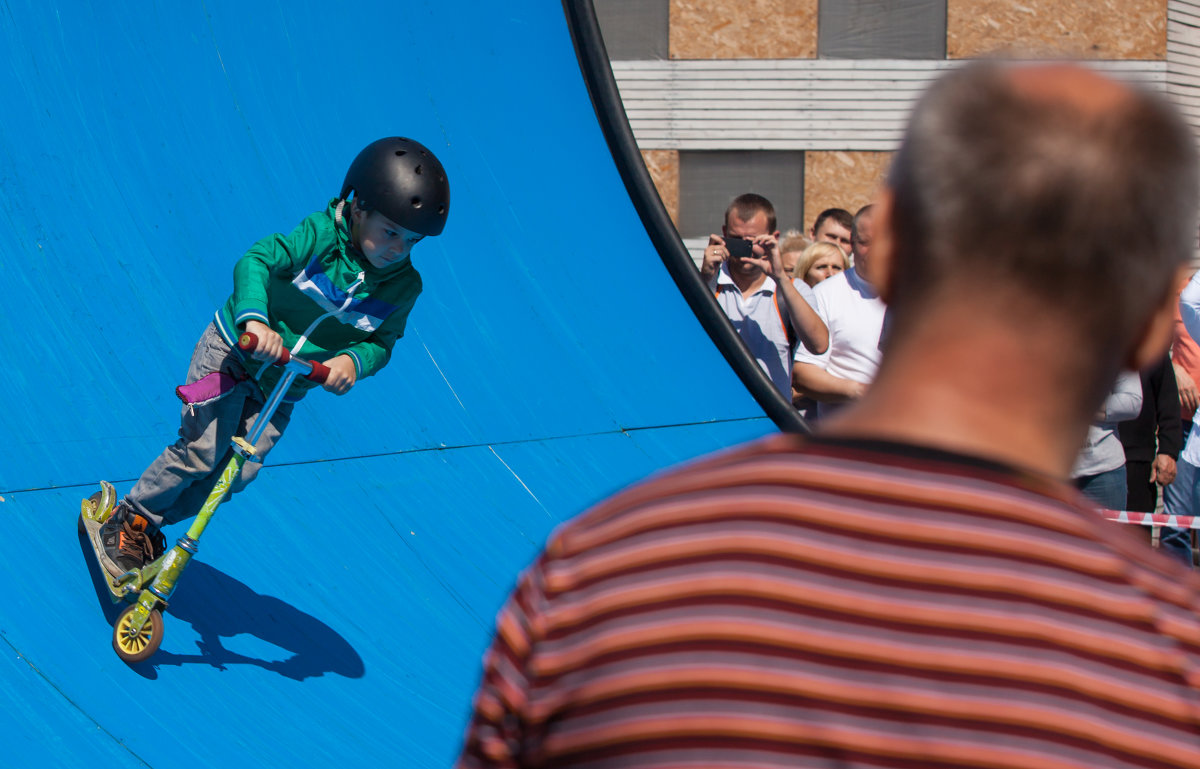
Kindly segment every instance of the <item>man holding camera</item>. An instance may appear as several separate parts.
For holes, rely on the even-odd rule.
[[[828,336],[826,328],[811,306],[811,290],[801,282],[808,296],[804,296],[783,269],[778,248],[775,211],[771,202],[759,194],[747,193],[735,198],[727,209],[721,235],[711,234],[701,267],[701,276],[707,281],[719,304],[756,360],[782,395],[790,400],[792,360],[798,343],[818,354],[827,348]]]

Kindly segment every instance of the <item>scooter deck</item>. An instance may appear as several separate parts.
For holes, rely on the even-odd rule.
[[[111,486],[102,481],[102,491],[83,501],[78,523],[79,530],[85,534],[92,547],[94,557],[100,569],[102,579],[114,603],[118,603],[136,598],[139,589],[137,573],[126,573],[108,558],[105,553],[101,538],[101,529],[112,510],[116,498]]]

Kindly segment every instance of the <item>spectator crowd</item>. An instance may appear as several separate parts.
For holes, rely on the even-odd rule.
[[[782,236],[776,228],[776,212],[770,200],[752,192],[736,196],[727,208],[720,234],[711,234],[699,268],[718,303],[759,365],[810,426],[863,396],[871,384],[880,361],[887,328],[887,310],[877,291],[871,263],[872,205],[864,205],[853,214],[839,207],[820,211],[807,233],[792,230]],[[1200,515],[1200,440],[1190,440],[1200,378],[1200,349],[1189,333],[1182,314],[1177,314],[1172,350],[1151,370],[1122,372],[1095,418],[1070,476],[1085,497],[1106,509],[1188,516]],[[1196,544],[1189,530],[1166,527],[1150,531],[1165,550],[1191,566]],[[1179,298],[1185,311],[1200,317],[1200,280]],[[1193,328],[1200,335],[1200,321]]]

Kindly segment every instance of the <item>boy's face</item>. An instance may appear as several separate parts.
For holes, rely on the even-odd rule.
[[[366,212],[355,209],[352,213],[357,224],[358,246],[370,264],[377,268],[383,268],[396,263],[408,257],[412,247],[425,236],[409,231],[376,211]]]

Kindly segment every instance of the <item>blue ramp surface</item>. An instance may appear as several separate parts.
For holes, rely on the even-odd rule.
[[[145,3],[133,10],[94,4],[8,0],[0,11],[0,104],[0,254],[6,276],[0,342],[6,372],[0,379],[0,521],[0,575],[9,590],[0,613],[0,740],[4,766],[202,767],[218,765],[325,766],[349,759],[374,765],[445,767],[456,754],[496,610],[552,528],[616,489],[660,468],[776,429],[715,347],[677,289],[655,246],[675,236],[644,227],[596,116],[563,9],[552,3],[231,2]],[[123,492],[175,434],[179,410],[175,396],[196,339],[231,289],[233,262],[260,236],[289,230],[338,193],[348,161],[370,140],[398,133],[423,141],[443,159],[454,190],[447,232],[414,252],[427,287],[388,368],[340,398],[318,391],[298,406],[287,435],[254,485],[219,509],[171,603],[162,650],[146,664],[126,667],[109,648],[114,610],[96,583],[75,528],[79,502],[107,478]]]

